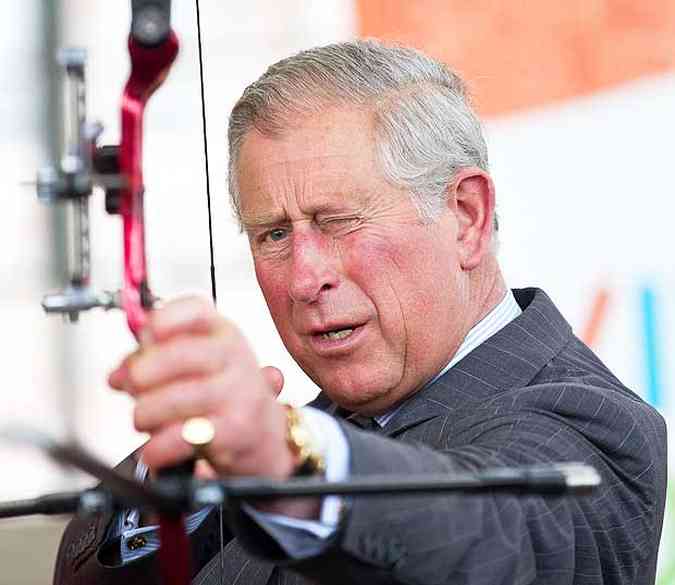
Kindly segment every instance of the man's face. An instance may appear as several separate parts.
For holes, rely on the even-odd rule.
[[[337,109],[309,117],[281,138],[271,139],[251,130],[242,146],[239,168],[242,219],[250,241],[257,278],[283,342],[300,366],[333,400],[345,408],[367,414],[383,413],[431,378],[451,359],[466,331],[468,318],[462,308],[470,301],[456,252],[457,220],[450,206],[435,223],[423,224],[406,191],[392,186],[384,179],[376,161],[371,114],[355,110]]]

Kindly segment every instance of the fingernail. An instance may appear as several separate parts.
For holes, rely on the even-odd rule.
[[[127,378],[128,374],[128,368],[126,364],[123,364],[116,369],[111,372],[108,376],[108,381],[109,385],[115,388],[121,389],[125,382]]]

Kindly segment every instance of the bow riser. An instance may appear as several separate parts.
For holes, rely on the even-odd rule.
[[[126,178],[126,185],[121,191],[119,211],[123,221],[124,253],[124,283],[121,296],[121,305],[127,316],[129,328],[137,338],[146,321],[146,313],[152,306],[153,299],[148,284],[145,248],[143,199],[144,193],[142,166],[143,142],[143,118],[146,102],[155,90],[161,85],[178,53],[178,40],[172,30],[161,45],[149,48],[142,45],[131,35],[128,43],[131,62],[131,74],[123,92],[121,108],[121,125],[122,131],[119,158],[120,173]]]

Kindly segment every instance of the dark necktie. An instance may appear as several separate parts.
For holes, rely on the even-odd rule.
[[[353,413],[346,417],[346,420],[364,430],[377,432],[381,427],[374,418],[358,414],[359,413]]]

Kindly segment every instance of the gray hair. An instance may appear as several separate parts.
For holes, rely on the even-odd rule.
[[[357,40],[305,50],[273,65],[255,82],[247,87],[233,109],[229,124],[229,186],[232,205],[237,218],[241,221],[237,171],[239,152],[246,134],[253,128],[269,137],[280,136],[303,116],[318,112],[328,105],[368,107],[373,113],[377,154],[385,178],[396,186],[410,190],[412,200],[423,220],[432,221],[438,216],[446,201],[446,192],[459,169],[475,166],[488,171],[487,147],[482,132],[480,122],[470,106],[464,82],[443,64],[414,49],[387,45],[375,40]]]

